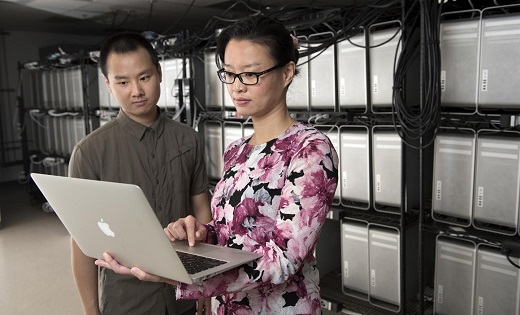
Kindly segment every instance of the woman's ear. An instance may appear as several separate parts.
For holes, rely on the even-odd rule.
[[[294,62],[293,61],[289,61],[284,67],[284,79],[285,83],[284,86],[287,87],[292,81],[295,75],[296,70],[296,66]]]

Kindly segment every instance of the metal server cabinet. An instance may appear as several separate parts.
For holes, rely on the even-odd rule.
[[[215,179],[220,179],[222,174],[223,166],[223,148],[222,126],[220,122],[206,121],[204,124],[204,132],[206,161],[206,165],[208,170],[208,177]]]
[[[370,152],[369,129],[363,126],[340,126],[340,168],[341,170],[339,183],[341,194],[341,203],[345,206],[353,207],[366,210],[370,207]]]
[[[204,53],[204,65],[205,87],[205,104],[207,109],[211,109],[222,110],[223,104],[223,94],[224,90],[223,83],[219,79],[217,75],[216,55],[216,51],[211,50]]]
[[[166,64],[166,60],[163,58],[159,61],[160,67],[161,65],[162,79],[160,85],[161,93],[158,100],[157,101],[157,106],[164,108],[166,107],[166,97],[167,91],[166,93],[167,88],[165,87],[166,83],[167,80],[168,82],[169,77],[168,75],[170,71],[174,72],[175,70],[172,71],[171,67],[171,63],[168,64],[168,69],[165,68],[167,68]]]
[[[331,45],[319,54],[317,53],[311,54],[309,64],[310,100],[310,110],[334,110],[336,103],[336,95],[335,58],[335,46]],[[325,38],[334,36],[330,31],[325,33],[319,33],[310,35],[308,40],[314,40],[317,38]],[[314,44],[310,47],[315,47],[319,45]]]
[[[226,121],[223,125],[224,145],[223,149],[226,150],[231,143],[241,138],[243,134],[242,125],[240,122],[232,122]]]
[[[519,160],[520,148],[520,134],[515,132],[504,132],[499,134],[485,135],[486,130],[481,130],[477,135],[477,146],[474,203],[473,211],[474,225],[476,228],[504,234],[512,235],[516,234],[518,221],[520,170]]]
[[[73,80],[76,80],[76,73],[78,70],[81,74],[81,68],[79,67],[64,68],[64,81],[62,86],[63,92],[62,97],[63,95],[63,103],[66,109],[71,110],[75,109],[76,107],[75,99],[74,98],[76,94],[76,90],[75,90],[77,83]],[[79,81],[81,85],[82,88],[82,81]],[[80,80],[82,79],[80,73]]]
[[[342,261],[341,261],[343,285],[343,293],[365,300],[368,300],[369,271],[368,256],[368,223],[355,220],[343,220],[341,224],[342,232],[341,245]]]
[[[300,57],[297,67],[299,71],[298,75],[294,77],[292,83],[291,83],[287,93],[287,105],[290,110],[309,110],[309,56]],[[298,40],[299,39],[307,40],[305,36],[298,36]]]
[[[501,254],[500,249],[480,244],[477,249],[476,287],[475,291],[474,308],[474,314],[481,315],[506,314],[516,315],[520,314],[520,292],[519,287],[520,281],[519,270],[508,262],[505,256]],[[512,258],[517,265],[520,259]]]
[[[378,112],[383,108],[390,109],[393,101],[394,62],[402,49],[398,45],[401,34],[400,28],[392,28],[381,30],[375,30],[384,25],[401,24],[397,21],[383,23],[372,25],[369,29],[369,43],[370,47],[382,45],[374,48],[369,48],[370,77],[371,83],[371,100],[372,110],[377,109]]]
[[[454,239],[442,236],[438,236],[436,244],[435,283],[434,306],[434,314],[441,315],[472,315],[472,311],[474,287],[475,255],[477,251],[473,242]]]
[[[338,94],[338,103],[340,108],[351,109],[363,109],[366,113],[367,105],[367,88],[366,65],[366,49],[361,47],[365,46],[365,34],[363,33],[354,36],[337,44],[337,61],[338,85],[339,89]]]
[[[340,158],[340,154],[339,133],[339,129],[337,126],[333,125],[315,125],[314,127],[322,132],[326,135],[327,135],[331,142],[338,156],[338,158]],[[338,205],[340,202],[340,186],[338,182],[334,197],[333,205]],[[342,174],[341,173],[341,169],[338,169],[338,173]],[[340,168],[340,165],[338,165],[338,168]]]
[[[485,16],[489,11],[493,12],[493,10],[483,10],[481,43],[480,78],[479,96],[477,109],[484,108],[503,109],[520,108],[520,90],[517,83],[520,75],[520,53],[520,15],[501,17]]]
[[[470,226],[472,213],[473,201],[473,187],[475,156],[475,136],[474,131],[467,129],[468,134],[459,134],[446,132],[438,134],[435,140],[434,153],[432,211],[432,218],[435,220],[461,226]]]
[[[399,212],[401,205],[401,187],[402,177],[401,173],[402,167],[402,144],[401,139],[395,131],[388,128],[381,128],[377,126],[372,129],[373,148],[372,153],[372,157],[373,179],[372,177],[374,207],[377,211],[393,213]]]
[[[441,39],[440,43],[441,55],[441,105],[445,107],[466,108],[476,111],[477,98],[478,72],[478,59],[480,32],[480,20],[476,19],[467,19],[469,20],[442,21],[440,31]]]
[[[398,313],[401,309],[401,301],[410,299],[416,295],[417,291],[417,272],[416,268],[417,240],[417,224],[408,225],[406,232],[405,249],[401,248],[401,244],[400,240],[402,236],[401,231],[396,228],[370,223],[368,227],[369,243],[369,302],[374,305]],[[405,269],[405,297],[401,298],[401,288],[404,284],[401,281],[401,270]],[[401,250],[406,250],[406,261],[401,261]],[[403,263],[405,268],[400,268]]]

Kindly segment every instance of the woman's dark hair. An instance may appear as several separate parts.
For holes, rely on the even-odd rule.
[[[284,65],[292,60],[296,65],[299,58],[298,50],[295,47],[290,32],[286,29],[282,23],[277,20],[263,16],[253,16],[238,21],[222,30],[217,39],[217,53],[218,57],[216,61],[219,69],[223,67],[220,65],[224,62],[225,50],[230,40],[248,40],[258,44],[265,45],[268,49],[269,53],[274,60],[276,65]],[[295,76],[298,72],[296,69]]]
[[[107,71],[106,64],[108,56],[111,52],[122,54],[132,52],[137,50],[141,47],[147,49],[153,64],[157,67],[159,67],[159,59],[156,51],[147,39],[138,33],[126,32],[122,32],[109,36],[104,42],[100,50],[99,61],[99,65],[104,76],[107,77]]]

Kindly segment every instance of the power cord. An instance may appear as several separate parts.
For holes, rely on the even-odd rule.
[[[509,252],[505,255],[510,264],[519,269],[520,269],[520,266],[514,262],[512,260],[509,255]]]

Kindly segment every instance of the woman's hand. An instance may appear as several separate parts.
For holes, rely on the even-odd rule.
[[[102,267],[112,270],[118,274],[128,275],[132,275],[142,281],[155,282],[162,282],[170,284],[175,286],[180,283],[174,280],[147,273],[136,267],[129,268],[120,264],[109,254],[105,252],[103,255],[103,259],[99,259],[95,261],[95,265]]]
[[[211,298],[202,298],[204,299],[199,299],[197,302],[197,315],[211,315]]]
[[[184,218],[178,220],[169,224],[164,230],[166,234],[171,241],[179,240],[183,240],[187,239],[190,246],[194,246],[197,241],[202,241],[206,238],[207,232],[206,227],[202,224],[196,220],[196,218],[190,215]]]

